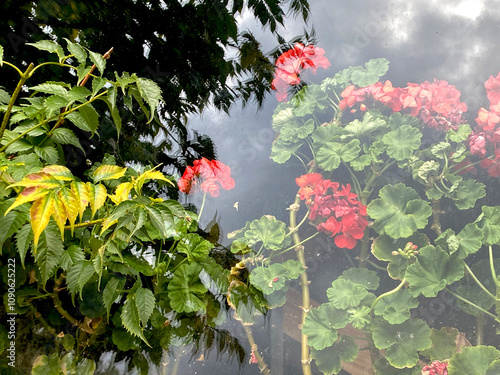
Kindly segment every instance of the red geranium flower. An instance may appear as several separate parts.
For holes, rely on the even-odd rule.
[[[271,87],[272,89],[277,91],[277,97],[278,101],[282,101],[286,99],[287,93],[287,88],[291,85],[297,85],[300,81],[299,74],[305,69],[311,69],[314,74],[318,67],[326,68],[330,66],[330,63],[324,55],[325,51],[311,44],[306,46],[297,42],[293,48],[283,53],[277,60],[275,64],[276,68],[275,77],[272,82]]]
[[[492,104],[496,104],[500,102],[500,73],[495,77],[491,76],[485,83],[484,86],[485,86],[488,99]]]
[[[435,360],[437,361],[433,361],[430,365],[425,366],[422,370],[422,375],[448,375],[448,369],[447,371],[448,363],[446,362],[442,362]]]
[[[317,230],[331,233],[331,237],[335,236],[334,242],[338,247],[351,249],[355,247],[358,240],[364,236],[364,231],[368,223],[366,216],[366,207],[357,200],[357,195],[350,191],[351,187],[348,183],[339,190],[339,183],[326,180],[318,173],[304,175],[296,179],[296,183],[300,187],[299,192],[300,198],[305,201],[310,211],[309,218],[316,226]]]
[[[193,167],[188,166],[178,183],[179,190],[187,194],[196,192],[201,190],[205,193],[209,193],[213,197],[219,196],[219,189],[221,188],[227,190],[232,189],[235,185],[233,178],[231,176],[231,172],[230,167],[217,160],[209,160],[204,157],[193,162]]]

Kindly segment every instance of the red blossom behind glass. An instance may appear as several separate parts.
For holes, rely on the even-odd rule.
[[[301,199],[305,201],[310,210],[309,219],[314,222],[318,231],[330,232],[332,237],[335,236],[335,244],[340,248],[346,248],[351,249],[355,247],[358,240],[362,238],[366,227],[368,223],[367,218],[366,207],[357,200],[357,195],[350,192],[350,185],[348,184],[339,190],[339,183],[326,180],[318,173],[312,173],[296,178],[296,182],[299,187],[299,195]]]
[[[447,371],[448,363],[444,362],[442,362],[435,360],[437,361],[433,361],[430,365],[425,366],[422,370],[422,375],[448,375],[448,369]]]
[[[310,69],[314,74],[318,67],[325,68],[329,67],[330,63],[324,55],[325,51],[311,44],[306,46],[300,43],[296,43],[294,47],[281,55],[277,60],[275,64],[276,68],[275,72],[275,76],[270,87],[278,92],[276,93],[278,101],[282,101],[286,100],[287,94],[287,88],[292,85],[296,85],[300,83],[299,74],[305,69]]]
[[[198,160],[195,160],[192,167],[188,166],[178,183],[179,190],[187,194],[191,193],[195,193],[201,190],[205,193],[209,193],[213,197],[218,197],[220,188],[227,190],[234,188],[235,184],[231,174],[230,167],[217,160],[209,160],[204,157]]]

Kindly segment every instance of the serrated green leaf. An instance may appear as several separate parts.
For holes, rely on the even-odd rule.
[[[89,50],[89,57],[93,64],[96,65],[97,68],[102,76],[104,72],[106,65],[106,61],[102,55],[98,53],[94,52],[93,52]]]
[[[16,237],[16,241],[17,249],[19,253],[22,265],[25,266],[24,261],[25,263],[25,258],[28,250],[33,240],[33,233],[31,229],[31,224],[26,224],[17,232]]]
[[[427,324],[422,319],[411,319],[401,324],[391,324],[384,321],[378,322],[374,327],[372,336],[375,346],[379,349],[386,349],[386,357],[390,364],[397,368],[414,367],[419,358],[418,351],[430,348],[432,344],[430,337],[431,331]]]
[[[50,53],[57,53],[58,56],[60,61],[61,61],[64,56],[64,51],[61,46],[57,43],[53,41],[47,40],[42,40],[35,43],[26,43],[26,45],[30,45],[40,50],[48,51]]]
[[[85,154],[85,151],[81,145],[78,138],[74,133],[72,130],[65,128],[58,128],[53,131],[51,139],[55,142],[61,144],[69,144],[74,146],[78,148],[84,152]]]
[[[67,274],[67,280],[68,288],[72,296],[76,295],[77,291],[81,295],[85,285],[96,272],[92,261],[88,260],[82,260],[71,267]]]
[[[82,261],[85,259],[85,256],[82,249],[78,246],[74,245],[70,245],[72,246],[69,246],[67,250],[66,250],[61,258],[60,266],[63,270],[68,271],[73,265]]]
[[[286,261],[281,263],[285,268],[287,272],[287,277],[292,280],[298,278],[304,271],[305,270],[303,266],[300,262],[295,260],[290,259]]]
[[[201,265],[194,263],[189,264],[182,264],[175,272],[173,277],[168,286],[168,296],[170,300],[170,304],[174,311],[187,313],[191,312],[204,311],[206,307],[202,300],[200,299],[207,291],[206,287],[201,282],[199,276],[202,269]]]
[[[119,350],[124,351],[135,349],[139,348],[140,341],[135,337],[129,333],[124,329],[118,328],[113,329],[112,338],[113,342]]]
[[[317,161],[320,166],[327,171],[331,171],[337,169],[342,161],[345,162],[349,162],[355,159],[359,154],[361,150],[360,146],[360,142],[358,139],[354,139],[346,144],[337,142],[328,142],[321,146],[316,155]]]
[[[124,303],[121,315],[121,318],[123,325],[129,333],[140,338],[149,346],[150,346],[143,333],[143,329],[140,324],[140,317],[138,309],[134,299],[134,294],[129,294],[125,303]]]
[[[239,233],[235,239],[240,238],[242,235],[247,241],[249,246],[253,247],[260,243],[267,249],[274,250],[278,250],[288,245],[289,242],[286,236],[287,232],[286,228],[286,224],[281,221],[276,219],[274,216],[267,215],[251,222],[247,222],[244,228]]]
[[[41,147],[35,146],[34,149],[35,153],[42,159],[46,161],[47,163],[52,164],[57,164],[59,160],[59,155],[55,147],[47,145],[48,146]]]
[[[1,88],[0,89],[0,104],[2,104],[7,105],[10,101],[11,96],[10,95],[9,93]]]
[[[369,294],[366,288],[362,285],[353,283],[352,281],[339,278],[332,283],[332,287],[327,289],[327,296],[334,306],[339,309],[345,309],[349,307],[354,307],[358,306],[363,299]]]
[[[87,104],[86,106],[80,107],[79,112],[81,116],[87,124],[93,135],[99,126],[99,115],[92,105],[91,104]]]
[[[92,93],[86,87],[80,86],[76,86],[72,88],[71,88],[69,92],[68,93],[68,98],[70,102],[70,104],[76,101],[85,102],[87,97],[89,97]]]
[[[113,276],[108,282],[105,287],[103,291],[103,302],[107,312],[108,322],[109,320],[110,311],[112,305],[122,293],[119,291],[124,289],[123,288],[125,284],[125,278]]]
[[[114,165],[101,165],[93,172],[92,177],[93,181],[96,183],[100,181],[118,179],[124,176],[127,170],[127,167],[121,167]]]
[[[85,65],[87,57],[87,53],[85,52],[84,48],[77,44],[72,42],[68,39],[64,38],[65,39],[67,43],[67,47],[70,53],[75,56],[75,57],[79,63]]]
[[[98,94],[100,90],[104,87],[107,81],[103,78],[98,77],[94,77],[92,81],[92,96],[94,96]]]
[[[342,362],[353,362],[357,357],[359,352],[359,348],[351,337],[347,336],[341,335],[336,343],[331,347],[321,350],[311,349],[311,357],[314,359],[318,369],[326,375],[338,374],[342,369]]]
[[[308,342],[311,347],[317,350],[321,350],[334,344],[338,337],[337,329],[345,327],[348,323],[348,315],[346,311],[337,309],[330,303],[321,305],[317,308],[312,309],[306,317],[305,321],[302,327],[302,333],[308,336]]]
[[[152,313],[155,306],[156,302],[155,298],[151,290],[140,287],[135,291],[135,299],[139,315],[141,321],[143,326],[146,326]]]
[[[28,88],[31,90],[48,94],[56,95],[63,98],[67,99],[68,97],[68,90],[63,86],[58,84],[50,83],[43,83],[45,84],[41,84]]]
[[[0,216],[0,229],[1,227],[0,236],[0,250],[3,246],[3,244],[6,240],[14,235],[28,219],[28,214],[14,211],[10,211],[4,216]]]
[[[427,297],[436,297],[437,293],[452,283],[461,279],[464,275],[463,260],[456,258],[458,257],[451,256],[443,249],[429,245],[420,249],[415,263],[409,266],[406,270],[406,278],[410,286],[410,292],[416,298],[420,293]]]
[[[59,113],[63,107],[64,109],[68,104],[69,102],[67,98],[59,96],[60,95],[52,95],[48,97],[47,97],[44,102],[46,108],[49,110],[48,113],[49,116],[53,114],[59,114]]]
[[[378,288],[380,280],[375,271],[370,270],[363,268],[349,268],[342,273],[341,278],[348,280],[356,284],[360,284],[368,290],[375,290]]]
[[[494,368],[498,369],[498,359],[500,355],[500,351],[491,346],[478,346],[474,347],[463,347],[461,353],[457,353],[449,362],[448,371],[450,375],[493,375],[497,372],[492,372]]]
[[[303,117],[309,115],[325,112],[329,104],[328,101],[328,97],[326,93],[322,91],[319,85],[308,85],[303,88],[291,98],[290,103],[293,107],[293,112],[294,116]]]
[[[162,97],[161,88],[153,81],[148,79],[142,78],[137,78],[137,86],[142,97],[148,104],[150,107],[150,118],[148,123],[152,121],[156,112],[156,108],[158,105]]]
[[[422,133],[418,129],[408,125],[403,125],[397,129],[385,134],[382,140],[387,147],[386,152],[388,156],[398,161],[401,161],[410,158],[414,151],[419,149],[421,142]]]
[[[40,235],[37,248],[35,255],[35,261],[40,271],[42,285],[45,285],[47,281],[54,271],[55,267],[59,265],[64,249],[62,241],[57,227],[54,222],[49,222],[49,223]]]

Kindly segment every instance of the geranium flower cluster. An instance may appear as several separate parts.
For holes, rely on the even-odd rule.
[[[359,103],[361,111],[367,109],[364,103],[368,98],[372,98],[374,101],[379,102],[390,108],[395,112],[403,111],[419,118],[431,128],[437,129],[445,131],[451,128],[455,129],[461,124],[466,122],[462,115],[467,109],[466,104],[460,101],[460,92],[456,89],[454,85],[450,85],[445,81],[434,80],[432,83],[426,81],[420,84],[410,83],[404,88],[393,87],[391,81],[379,82],[363,88],[357,88],[353,85],[348,86],[341,94],[342,99],[339,104],[340,109],[343,111],[354,106]]]
[[[187,194],[196,192],[201,190],[205,193],[209,193],[213,197],[218,197],[220,188],[227,190],[234,189],[235,183],[231,175],[231,171],[230,167],[217,160],[209,160],[204,157],[198,160],[195,160],[192,167],[188,166],[178,183],[179,190]]]
[[[339,189],[339,183],[323,179],[322,175],[318,173],[312,173],[296,178],[296,183],[300,188],[299,193],[300,199],[304,200],[310,211],[309,218],[315,224],[318,231],[330,232],[332,237],[335,236],[335,244],[340,248],[346,248],[351,249],[355,247],[358,240],[362,238],[366,227],[368,223],[367,218],[366,207],[357,200],[357,195],[350,192],[350,185],[348,184]]]
[[[297,42],[293,48],[280,55],[275,64],[276,68],[275,72],[275,76],[270,87],[278,92],[276,93],[278,101],[284,101],[287,96],[287,88],[292,85],[296,85],[300,83],[299,74],[305,69],[310,69],[314,74],[318,67],[326,68],[330,66],[330,62],[324,55],[325,51],[311,44],[306,46]]]
[[[422,375],[448,375],[448,369],[447,371],[448,363],[444,362],[442,362],[435,360],[437,361],[433,361],[430,365],[425,366],[422,370]]]
[[[484,108],[480,108],[476,120],[477,126],[473,133],[469,136],[469,147],[471,154],[484,158],[488,149],[492,150],[495,156],[493,160],[488,158],[483,159],[480,164],[482,168],[486,169],[488,174],[493,177],[500,177],[500,126],[497,125],[500,123],[500,73],[495,77],[491,76],[485,83],[486,92],[490,104],[489,111]]]

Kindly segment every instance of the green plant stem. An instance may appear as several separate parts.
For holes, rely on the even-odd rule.
[[[372,312],[380,300],[385,297],[393,294],[400,290],[404,285],[406,282],[406,278],[403,278],[400,284],[395,288],[389,291],[378,296],[372,304],[370,308],[370,312]]]
[[[90,221],[88,221],[77,224],[74,225],[73,228],[77,228],[81,228],[93,225],[102,223],[106,219],[102,218],[104,219],[98,219]],[[71,230],[72,228],[70,225],[64,227],[65,230]]]
[[[492,245],[489,245],[489,257],[491,274],[494,282],[498,287],[498,278],[495,270],[494,263],[493,253],[492,249]]]
[[[293,245],[283,250],[282,250],[278,253],[275,255],[280,255],[286,252],[295,248],[297,247],[295,246],[301,245],[306,242],[313,238],[319,234],[319,232],[317,232],[315,233],[309,237],[301,241],[300,243],[296,244]]]
[[[10,115],[15,102],[25,82],[29,77],[31,72],[34,68],[34,64],[32,62],[28,67],[24,73],[21,73],[21,77],[12,95],[10,100],[6,111],[4,115],[3,120],[0,126],[0,138],[2,138],[5,130],[7,126]]]
[[[203,212],[204,207],[206,200],[206,194],[207,196],[206,192],[204,192],[202,204],[200,208],[200,210],[198,216],[198,224],[200,221],[200,219]]]
[[[11,67],[17,71],[20,77],[24,76],[23,75],[22,71],[19,69],[14,65],[6,61],[3,61],[3,65],[4,64],[10,67]]]
[[[483,345],[484,331],[486,320],[483,313],[476,318],[476,345],[478,346]]]
[[[249,343],[251,347],[251,352],[254,354],[257,361],[260,372],[264,374],[265,375],[271,375],[271,373],[259,351],[258,352],[258,347],[256,344],[250,327],[243,325]]]
[[[442,234],[442,231],[440,221],[440,216],[441,212],[440,201],[435,199],[432,199],[432,204],[433,222],[431,226],[431,228],[438,236]]]
[[[500,322],[500,320],[498,317],[486,310],[470,301],[460,296],[454,292],[449,289],[450,288],[445,288],[445,290],[456,298],[474,307],[480,311],[494,319],[495,321]]]
[[[292,237],[297,255],[298,260],[301,264],[304,270],[300,276],[301,280],[302,296],[302,315],[300,328],[305,322],[305,320],[311,308],[310,304],[309,287],[310,282],[308,281],[307,272],[307,266],[305,260],[304,247],[296,230],[293,232]],[[309,349],[307,336],[303,333],[301,333],[301,359],[303,375],[312,375],[312,372],[310,362]],[[290,212],[290,227],[294,229],[297,225],[296,219],[297,211],[292,209]],[[301,201],[299,193],[297,193],[293,205],[300,206]],[[312,174],[312,171],[308,172]]]
[[[465,266],[466,269],[469,274],[481,289],[489,296],[494,300],[496,301],[496,297],[482,284],[470,268],[466,263]]]

